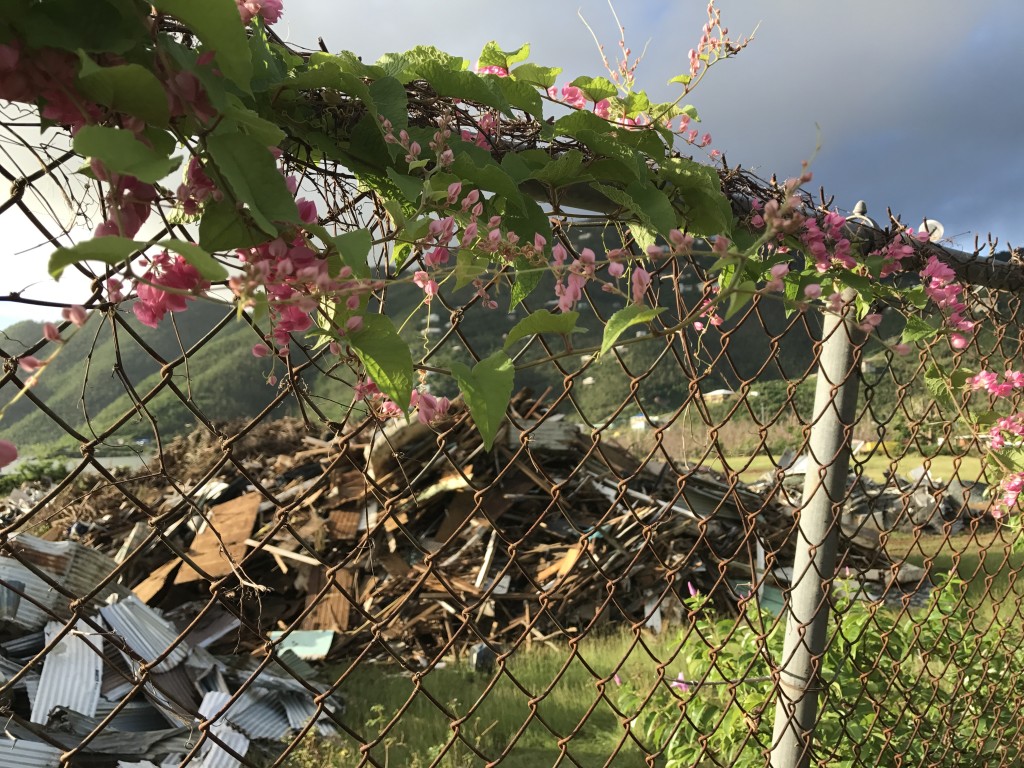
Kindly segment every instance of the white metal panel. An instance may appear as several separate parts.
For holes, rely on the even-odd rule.
[[[104,640],[80,620],[45,656],[38,686],[34,699],[30,720],[35,723],[46,724],[49,713],[54,707],[61,706],[91,717],[95,715],[102,683],[103,665],[102,653]],[[51,622],[46,625],[45,636],[48,645],[65,628],[61,622]]]

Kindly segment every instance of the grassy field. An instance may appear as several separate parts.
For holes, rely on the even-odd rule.
[[[949,481],[954,476],[967,483],[983,479],[981,458],[974,456],[957,457],[942,455],[927,458],[917,454],[909,454],[896,458],[891,458],[882,454],[875,454],[869,457],[854,456],[850,469],[878,482],[884,482],[886,471],[894,471],[899,476],[906,477],[914,469],[924,466],[933,478]],[[762,452],[752,456],[738,456],[725,459],[710,458],[701,466],[721,472],[737,473],[744,482],[754,482],[767,473],[776,470],[772,458]]]
[[[345,704],[344,722],[363,740],[376,739],[369,751],[378,765],[408,768],[426,768],[444,753],[438,764],[451,768],[474,768],[498,759],[509,768],[540,768],[557,765],[608,766],[615,768],[644,767],[644,751],[626,737],[621,715],[614,710],[620,690],[613,680],[614,674],[635,690],[651,690],[662,679],[673,679],[678,670],[672,661],[681,641],[677,630],[659,636],[644,636],[642,645],[628,632],[583,638],[573,652],[564,638],[557,647],[542,644],[516,650],[498,676],[475,673],[464,663],[450,662],[416,678],[392,665],[358,665],[350,672],[340,665],[329,674],[342,679],[337,692]],[[967,597],[979,617],[1021,623],[1024,589],[1015,574],[1024,569],[1024,552],[1013,552],[1011,532],[985,521],[955,535],[892,533],[885,540],[889,556],[927,568],[932,575],[955,572],[968,584]],[[361,757],[360,741],[345,735],[333,744],[308,745],[285,764],[290,768],[357,765]],[[954,461],[952,457],[936,457],[928,466],[934,477],[974,480],[982,473],[977,458]],[[770,463],[761,457],[729,465],[750,480],[770,469]],[[891,462],[884,458],[860,462],[863,474],[881,481]],[[901,475],[922,464],[922,456],[907,456],[895,468]],[[453,737],[456,722],[459,738]]]
[[[493,683],[491,675],[475,673],[464,664],[450,664],[424,675],[417,685],[410,675],[400,673],[395,666],[362,665],[339,686],[339,694],[346,703],[345,720],[364,737],[383,734],[371,753],[381,765],[425,768],[452,739],[451,721],[463,717],[459,732],[468,745],[458,740],[449,747],[441,764],[455,768],[485,765],[474,749],[494,760],[508,750],[509,754],[500,765],[512,768],[537,768],[557,764],[559,756],[558,740],[572,736],[566,747],[573,760],[565,759],[564,765],[643,767],[643,753],[632,741],[619,745],[624,733],[620,717],[613,708],[619,688],[612,675],[635,688],[652,688],[658,681],[657,665],[669,661],[680,640],[672,631],[658,637],[644,637],[645,648],[625,633],[580,640],[576,652],[539,644],[528,651],[520,649],[509,660],[505,671]],[[294,757],[288,768],[328,765],[342,766],[357,762],[358,742],[344,738],[328,753]],[[665,673],[670,680],[678,673],[669,663]],[[389,730],[387,726],[398,715],[400,722]]]

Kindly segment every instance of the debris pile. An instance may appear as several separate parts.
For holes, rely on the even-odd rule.
[[[172,442],[155,465],[137,473],[95,477],[31,508],[8,510],[20,531],[0,547],[0,668],[11,724],[27,765],[58,765],[60,753],[84,743],[81,754],[113,756],[127,766],[189,753],[195,745],[194,723],[221,713],[193,763],[208,768],[228,768],[260,740],[278,740],[316,720],[316,727],[329,732],[342,703],[324,693],[311,661],[359,656],[428,665],[444,655],[468,655],[475,665],[517,645],[574,635],[599,625],[661,626],[684,621],[691,589],[707,594],[718,610],[735,612],[775,578],[781,585],[793,554],[794,505],[778,485],[767,494],[708,471],[640,461],[607,439],[595,440],[524,392],[512,400],[514,415],[487,452],[463,409],[456,406],[442,424],[394,422],[382,431],[367,422],[340,437],[313,435],[297,420],[264,424],[232,441],[204,431]],[[843,564],[864,571],[896,571],[875,542],[844,537]],[[98,739],[85,739],[108,717]]]

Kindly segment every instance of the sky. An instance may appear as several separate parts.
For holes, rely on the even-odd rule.
[[[764,177],[799,175],[801,161],[810,160],[814,190],[821,184],[843,212],[865,199],[869,214],[884,222],[887,207],[915,226],[927,217],[942,222],[949,246],[972,251],[975,236],[996,235],[1002,243],[1024,244],[1024,48],[1017,37],[1024,26],[1024,3],[1016,0],[719,0],[723,21],[734,39],[758,29],[754,41],[738,57],[715,66],[689,99],[731,167],[740,164]],[[382,54],[427,43],[473,61],[487,40],[496,40],[506,51],[529,41],[534,63],[562,67],[565,82],[579,75],[604,74],[595,43],[576,13],[581,12],[612,55],[617,49],[618,31],[607,0],[518,0],[514,2],[391,0],[284,0],[284,13],[276,32],[293,44],[315,48],[320,35],[331,51],[352,50],[370,62]],[[659,100],[675,99],[679,90],[666,81],[684,71],[707,14],[701,0],[617,0],[616,9],[634,54],[648,47],[637,72],[639,84]],[[30,287],[23,295],[68,302],[84,299],[87,286],[68,275],[58,285],[47,279],[45,265],[51,247],[37,243],[31,226],[8,211],[0,220],[4,235],[0,251],[1,294]],[[0,328],[21,317],[49,318],[55,311],[0,303]]]

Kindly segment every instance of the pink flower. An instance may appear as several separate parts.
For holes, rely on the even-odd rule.
[[[562,89],[562,99],[564,103],[577,108],[583,108],[586,104],[587,98],[583,91],[579,88],[570,84],[566,84]]]
[[[123,285],[122,281],[116,278],[109,278],[105,283],[109,300],[113,303],[118,303],[124,300],[123,291]]]
[[[426,295],[425,303],[429,303],[433,297],[437,294],[439,287],[437,283],[431,278],[427,272],[420,270],[415,273],[413,280],[414,284],[421,288]]]
[[[11,442],[4,440],[0,440],[0,468],[6,467],[16,460],[18,456],[18,452],[16,446]]]
[[[607,271],[609,276],[616,279],[620,278],[624,274],[625,266],[622,262],[612,262],[608,264]]]
[[[56,325],[51,322],[46,322],[43,326],[43,334],[45,339],[54,342],[60,342],[62,339]]]
[[[262,343],[258,343],[252,346],[251,352],[254,357],[259,358],[265,357],[271,354],[271,348],[267,345]]]
[[[950,334],[950,344],[954,350],[960,350],[965,349],[968,345],[968,339],[961,334],[957,333]]]
[[[167,312],[184,311],[192,298],[191,293],[202,293],[209,287],[209,283],[203,279],[196,268],[179,256],[172,256],[166,250],[152,259],[152,263],[137,288],[138,299],[133,306],[133,312],[142,324],[156,328]],[[293,330],[305,330],[305,328],[297,328]]]
[[[594,108],[594,113],[600,117],[609,120],[611,112],[609,99],[603,99],[595,103]]]
[[[804,287],[803,293],[805,297],[812,300],[820,297],[822,292],[821,284],[810,284]]]
[[[495,65],[482,66],[477,66],[477,73],[483,75],[488,74],[495,75],[499,77],[506,77],[509,75],[507,68]]]
[[[631,277],[631,291],[634,304],[643,304],[645,299],[645,294],[651,283],[650,273],[641,267],[634,267]]]
[[[267,24],[271,24],[275,23],[279,20],[282,13],[282,0],[235,0],[244,24],[249,24],[252,19],[257,15],[261,16]]]
[[[40,360],[36,357],[31,355],[22,356],[18,361],[19,366],[24,372],[32,373],[45,365],[45,362]]]
[[[684,675],[681,671],[677,676],[677,678],[670,683],[670,687],[685,693],[689,691],[689,686],[685,679]]]

